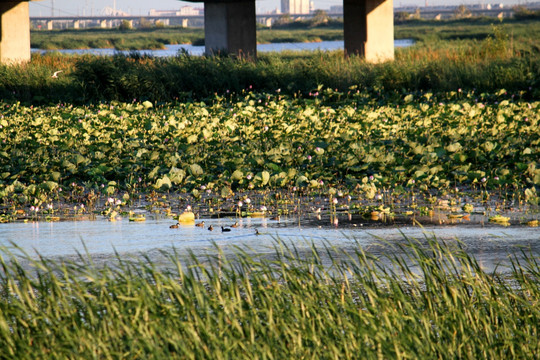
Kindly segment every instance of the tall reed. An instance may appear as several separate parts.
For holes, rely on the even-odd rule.
[[[168,260],[159,264],[146,256],[137,261],[129,261],[118,255],[115,263],[100,267],[84,256],[74,262],[21,259],[9,254],[1,259],[0,292],[0,357],[25,359],[116,358],[213,358],[217,359],[264,358],[537,358],[540,353],[538,338],[540,319],[539,294],[539,265],[533,253],[512,258],[511,267],[507,272],[487,273],[455,243],[447,244],[429,239],[421,242],[410,240],[400,249],[407,255],[398,256],[386,245],[387,252],[377,258],[358,247],[349,256],[331,247],[319,248],[313,246],[306,252],[290,243],[276,242],[273,253],[265,257],[250,255],[242,248],[227,256],[221,252],[207,258],[192,255],[188,258],[176,252],[162,254]]]

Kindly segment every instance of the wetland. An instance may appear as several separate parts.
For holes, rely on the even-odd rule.
[[[429,31],[430,24],[415,22],[407,25],[427,39],[397,51],[394,63],[368,64],[356,57],[344,58],[340,52],[264,54],[255,62],[240,59],[179,56],[161,59],[150,56],[34,55],[31,64],[0,67],[0,348],[5,358],[283,358],[421,358],[537,358],[539,354],[539,255],[540,117],[538,21],[492,24],[463,21],[440,25],[439,32]]]

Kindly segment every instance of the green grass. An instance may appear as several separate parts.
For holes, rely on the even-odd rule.
[[[203,42],[204,37],[204,33],[203,29],[179,28],[161,28],[130,30],[108,29],[63,30],[41,31],[31,31],[31,47],[48,50],[63,49],[109,48],[115,48],[119,50],[150,49],[163,49],[164,45],[175,44],[186,44],[199,43]]]
[[[311,254],[303,254],[290,244],[276,243],[275,252],[268,258],[247,255],[239,250],[227,259],[222,255],[202,262],[194,257],[187,261],[178,255],[163,253],[167,261],[158,265],[148,258],[133,262],[120,258],[103,266],[95,266],[91,260],[84,257],[74,263],[47,259],[30,261],[34,269],[23,266],[12,256],[4,256],[0,276],[0,344],[3,358],[34,359],[111,358],[181,359],[326,358],[402,358],[465,358],[530,359],[539,357],[539,267],[532,254],[512,261],[512,268],[506,273],[485,273],[475,260],[453,244],[447,245],[431,240],[424,245],[411,241],[403,247],[408,256],[385,256],[394,266],[386,267],[359,247],[346,262],[333,249],[313,248]],[[332,264],[331,270],[321,259],[329,256]]]
[[[171,58],[155,58],[136,56],[118,56],[110,57],[80,56],[34,55],[32,63],[16,67],[0,66],[0,94],[3,99],[35,104],[57,102],[82,103],[113,100],[128,101],[139,99],[164,102],[174,100],[204,99],[215,94],[238,93],[250,87],[256,92],[273,92],[278,89],[291,96],[298,93],[307,94],[320,86],[333,88],[346,93],[351,87],[388,94],[419,91],[444,92],[462,90],[486,92],[496,92],[503,88],[514,93],[525,92],[528,98],[540,98],[540,58],[532,54],[513,54],[504,44],[487,41],[481,46],[463,45],[439,49],[423,46],[396,51],[396,61],[373,65],[355,57],[344,59],[341,52],[287,53],[260,55],[257,63],[225,58],[190,57],[182,55]],[[51,73],[59,69],[64,70],[59,79],[51,79]]]
[[[113,48],[120,50],[153,49],[162,49],[166,45],[183,44],[204,45],[204,30],[196,28],[161,28],[130,30],[106,29],[67,30],[31,31],[31,47],[47,50],[68,49]],[[311,42],[343,39],[343,30],[332,28],[312,28],[295,30],[281,29],[259,29],[257,33],[259,43],[302,42]]]

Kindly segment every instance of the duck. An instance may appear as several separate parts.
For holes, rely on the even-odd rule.
[[[171,227],[169,228],[173,229],[177,229],[179,227],[179,223],[177,223],[169,226]]]
[[[280,215],[277,215],[277,216],[270,218],[270,220],[279,221],[280,221]]]
[[[207,228],[209,231],[213,231],[213,226],[211,225]]]
[[[232,230],[229,228],[225,228],[222,226],[221,225],[222,232],[229,232]]]
[[[198,227],[204,227],[205,223],[206,222],[202,221],[198,223],[195,225]]]
[[[260,235],[260,234],[257,228],[255,228],[255,235]]]
[[[233,223],[235,224],[230,225],[231,228],[236,228],[240,226],[238,222]]]

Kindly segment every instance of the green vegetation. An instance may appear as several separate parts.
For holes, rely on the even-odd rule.
[[[505,41],[509,50],[520,53],[523,52],[532,52],[536,54],[540,52],[540,20],[518,20],[512,19],[501,21],[487,18],[483,19],[474,18],[470,19],[450,20],[441,22],[437,21],[410,20],[396,26],[396,38],[409,38],[418,41],[421,45],[433,48],[439,48],[469,45],[481,46],[488,39],[499,41]]]
[[[292,96],[299,93],[306,95],[320,86],[333,88],[346,93],[351,87],[388,95],[420,91],[440,93],[457,90],[494,93],[502,89],[533,99],[540,98],[540,61],[538,57],[528,56],[506,56],[493,55],[499,45],[486,42],[489,46],[479,49],[468,46],[438,50],[422,47],[398,51],[396,61],[376,65],[367,63],[356,57],[344,59],[341,52],[323,53],[292,53],[261,55],[256,63],[226,58],[212,58],[181,56],[170,58],[154,58],[135,56],[96,57],[92,56],[34,56],[32,64],[15,67],[0,67],[0,95],[4,100],[35,104],[56,102],[79,103],[116,100],[129,102],[135,99],[165,102],[173,100],[202,100],[215,94],[238,93],[250,88],[257,92],[275,92],[278,88],[284,93]],[[65,71],[56,79],[51,78],[51,74],[57,70]]]
[[[141,221],[127,210],[137,206],[169,216],[189,202],[195,211],[241,216],[260,211],[274,214],[305,213],[324,206],[335,218],[339,211],[378,220],[397,214],[460,221],[475,212],[475,204],[485,205],[486,219],[503,227],[516,220],[497,211],[516,208],[528,226],[538,226],[538,220],[523,215],[539,206],[540,165],[540,68],[537,23],[530,22],[529,36],[497,26],[468,39],[455,38],[448,32],[429,35],[420,22],[408,24],[407,30],[425,38],[417,46],[397,51],[396,61],[373,66],[355,57],[344,59],[341,52],[265,54],[256,62],[219,57],[209,58],[181,55],[167,60],[137,55],[112,57],[35,55],[30,64],[0,68],[0,222],[20,219],[58,221],[64,214],[91,216],[97,212],[114,220],[119,213]],[[37,359],[106,358],[357,358],[480,358],[539,358],[539,265],[534,255],[513,256],[508,272],[488,274],[456,243],[442,244],[434,238],[395,249],[385,244],[383,254],[406,253],[405,257],[374,257],[358,248],[352,257],[331,249],[314,249],[309,255],[279,241],[268,258],[247,255],[241,250],[227,258],[222,254],[206,259],[163,253],[167,261],[117,259],[98,266],[82,255],[77,261],[19,258],[0,248],[0,358]],[[50,75],[60,69],[57,79]]]
[[[121,190],[190,192],[203,186],[229,197],[229,189],[286,189],[291,187],[314,188],[320,182],[345,189],[361,189],[360,197],[390,188],[420,189],[428,196],[430,191],[440,194],[452,189],[499,189],[505,195],[535,203],[540,178],[538,160],[539,129],[540,67],[536,40],[529,44],[526,37],[510,36],[504,27],[493,27],[483,40],[444,40],[439,46],[422,44],[397,51],[396,61],[370,65],[358,57],[344,58],[341,52],[262,54],[256,62],[224,57],[205,58],[182,55],[171,58],[154,58],[140,55],[107,57],[85,56],[35,55],[31,64],[0,68],[0,93],[6,102],[0,104],[2,115],[1,143],[0,197],[6,206],[39,205],[59,196],[58,188],[82,187],[86,191],[102,192],[101,183],[113,192]],[[57,79],[50,76],[56,70],[63,70]],[[365,182],[372,175],[377,183]]]
[[[334,186],[359,187],[372,198],[384,188],[413,187],[427,191],[435,190],[439,193],[455,187],[501,189],[505,192],[519,192],[540,185],[539,150],[540,101],[528,102],[503,90],[494,95],[459,91],[441,95],[429,93],[409,94],[400,98],[366,93],[355,90],[343,93],[330,89],[317,89],[305,97],[286,97],[278,91],[272,94],[246,92],[237,95],[217,96],[204,102],[175,103],[154,106],[151,102],[111,103],[86,106],[60,105],[39,107],[0,103],[1,146],[0,197],[7,204],[21,205],[57,194],[59,188],[70,189],[72,182],[100,192],[99,185],[114,182],[113,189],[168,190],[186,193],[203,186],[228,195],[230,186],[236,189],[285,189],[293,186],[317,188],[321,182]]]
[[[121,29],[54,30],[50,31],[33,31],[31,37],[32,47],[46,50],[67,49],[112,48],[119,50],[158,49],[163,49],[166,45],[183,44],[204,45],[204,30],[199,28],[177,28],[173,27],[130,30],[125,26]],[[313,42],[343,39],[343,30],[339,28],[320,27],[305,29],[262,29],[258,30],[258,43],[303,42]]]
[[[106,57],[85,56],[35,55],[31,64],[17,67],[0,66],[0,96],[5,100],[35,104],[55,102],[80,103],[117,100],[130,102],[134,99],[166,102],[173,100],[202,100],[215,94],[238,93],[250,87],[257,92],[274,92],[277,88],[287,95],[306,94],[322,85],[343,92],[354,86],[362,90],[375,90],[385,94],[421,91],[438,93],[458,90],[494,93],[502,89],[534,99],[540,98],[540,21],[510,21],[494,26],[489,22],[460,20],[439,25],[434,22],[410,21],[398,28],[397,33],[418,40],[417,46],[396,50],[396,61],[376,65],[367,63],[356,57],[344,59],[342,52],[296,52],[273,54],[260,54],[257,62],[220,58],[193,57],[182,54],[172,58],[154,58],[139,55]],[[289,40],[305,31],[312,36],[319,36],[319,31],[332,38],[335,25],[327,24],[330,30],[320,27],[290,30],[285,26],[270,31],[276,39]],[[187,34],[194,30],[148,29],[145,34],[154,34],[156,38]],[[101,41],[108,41],[101,30],[87,31]],[[58,70],[64,71],[59,78],[53,79],[49,75]],[[144,36],[144,41],[155,41],[150,37]],[[259,31],[259,37],[264,38],[264,31]],[[67,32],[70,41],[76,38]],[[123,41],[129,41],[127,34]]]
[[[359,353],[366,359],[393,358],[457,358],[530,359],[539,357],[540,291],[540,264],[531,256],[514,260],[508,274],[488,274],[471,258],[453,244],[441,245],[432,239],[426,244],[411,242],[403,248],[409,255],[402,257],[387,255],[394,267],[380,266],[380,260],[357,249],[348,261],[340,261],[337,250],[313,248],[311,254],[298,253],[298,249],[284,243],[275,244],[274,261],[238,252],[227,260],[223,255],[208,259],[205,266],[195,256],[185,262],[179,255],[162,254],[169,260],[159,267],[150,260],[131,261],[119,258],[101,268],[83,257],[75,263],[56,262],[49,259],[29,260],[36,270],[28,271],[13,256],[1,260],[3,270],[0,274],[0,345],[3,357],[23,359],[120,358],[242,359],[247,358],[357,358]],[[321,256],[333,258],[331,270],[322,265]],[[409,263],[418,264],[418,270],[413,270]]]
[[[109,48],[114,48],[120,50],[149,49],[162,49],[165,45],[174,44],[182,44],[203,43],[204,39],[204,30],[195,28],[155,28],[131,30],[124,27],[121,29],[103,29],[69,30],[31,31],[31,47],[48,50],[61,49]]]

